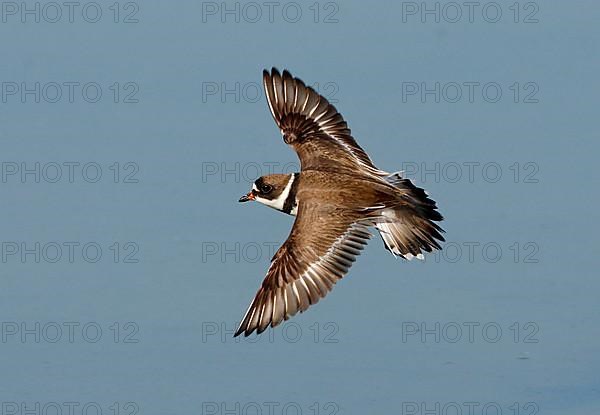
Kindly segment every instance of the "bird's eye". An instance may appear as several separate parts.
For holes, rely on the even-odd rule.
[[[271,192],[272,190],[272,186],[268,184],[262,184],[260,187],[260,192],[264,194],[267,194]]]

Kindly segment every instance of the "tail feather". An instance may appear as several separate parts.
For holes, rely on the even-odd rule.
[[[414,257],[423,259],[423,252],[430,252],[434,249],[442,249],[438,242],[445,240],[441,234],[445,231],[434,222],[443,220],[443,216],[437,211],[436,202],[429,198],[427,193],[421,188],[417,187],[408,179],[401,177],[400,173],[393,173],[385,179],[400,190],[398,203],[383,210],[377,221],[376,226],[384,242],[385,247],[394,255],[398,255],[410,260]]]

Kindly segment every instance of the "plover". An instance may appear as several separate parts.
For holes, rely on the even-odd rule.
[[[295,150],[301,162],[301,172],[289,174],[274,174],[261,177],[255,181],[250,192],[240,198],[239,202],[255,200],[270,207],[296,217],[290,235],[273,257],[266,276],[234,335],[261,333],[270,325],[274,327],[317,302],[326,295],[347,272],[370,238],[369,228],[374,227],[382,237],[385,246],[392,254],[406,259],[423,258],[423,252],[441,249],[438,241],[444,241],[443,231],[435,222],[444,219],[424,190],[416,186],[399,172],[390,174],[377,168],[351,135],[350,130],[339,112],[321,95],[285,70],[281,74],[274,67],[269,74],[265,69],[263,76],[264,89],[270,110],[285,142]]]

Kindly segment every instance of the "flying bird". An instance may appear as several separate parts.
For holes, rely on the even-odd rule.
[[[444,241],[442,229],[434,222],[444,220],[435,203],[424,190],[416,186],[399,172],[390,174],[377,168],[363,149],[357,144],[341,114],[322,96],[286,70],[282,74],[275,68],[263,72],[263,82],[268,105],[285,143],[292,147],[300,158],[301,171],[296,173],[266,175],[255,180],[250,192],[240,198],[239,202],[256,201],[295,217],[295,222],[287,239],[274,255],[266,276],[234,335],[249,335],[255,331],[260,335],[269,325],[274,327],[317,302],[326,295],[347,272],[371,236],[368,228],[375,228],[382,237],[385,248],[394,255],[406,259],[423,258],[423,253],[442,248],[437,241]]]

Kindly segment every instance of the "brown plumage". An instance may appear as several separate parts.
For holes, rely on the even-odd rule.
[[[323,298],[346,273],[371,236],[367,227],[374,226],[380,232],[386,248],[394,254],[408,259],[440,247],[437,241],[443,241],[442,229],[433,222],[442,220],[434,201],[428,198],[425,192],[397,173],[391,175],[377,168],[351,135],[346,123],[332,104],[285,70],[282,75],[275,69],[263,73],[265,91],[271,112],[286,142],[297,152],[301,163],[301,172],[287,175],[268,175],[256,180],[250,193],[242,197],[240,201],[255,200],[296,217],[290,235],[274,256],[266,276],[235,334],[248,336],[254,331],[261,333],[270,325],[274,327]]]

